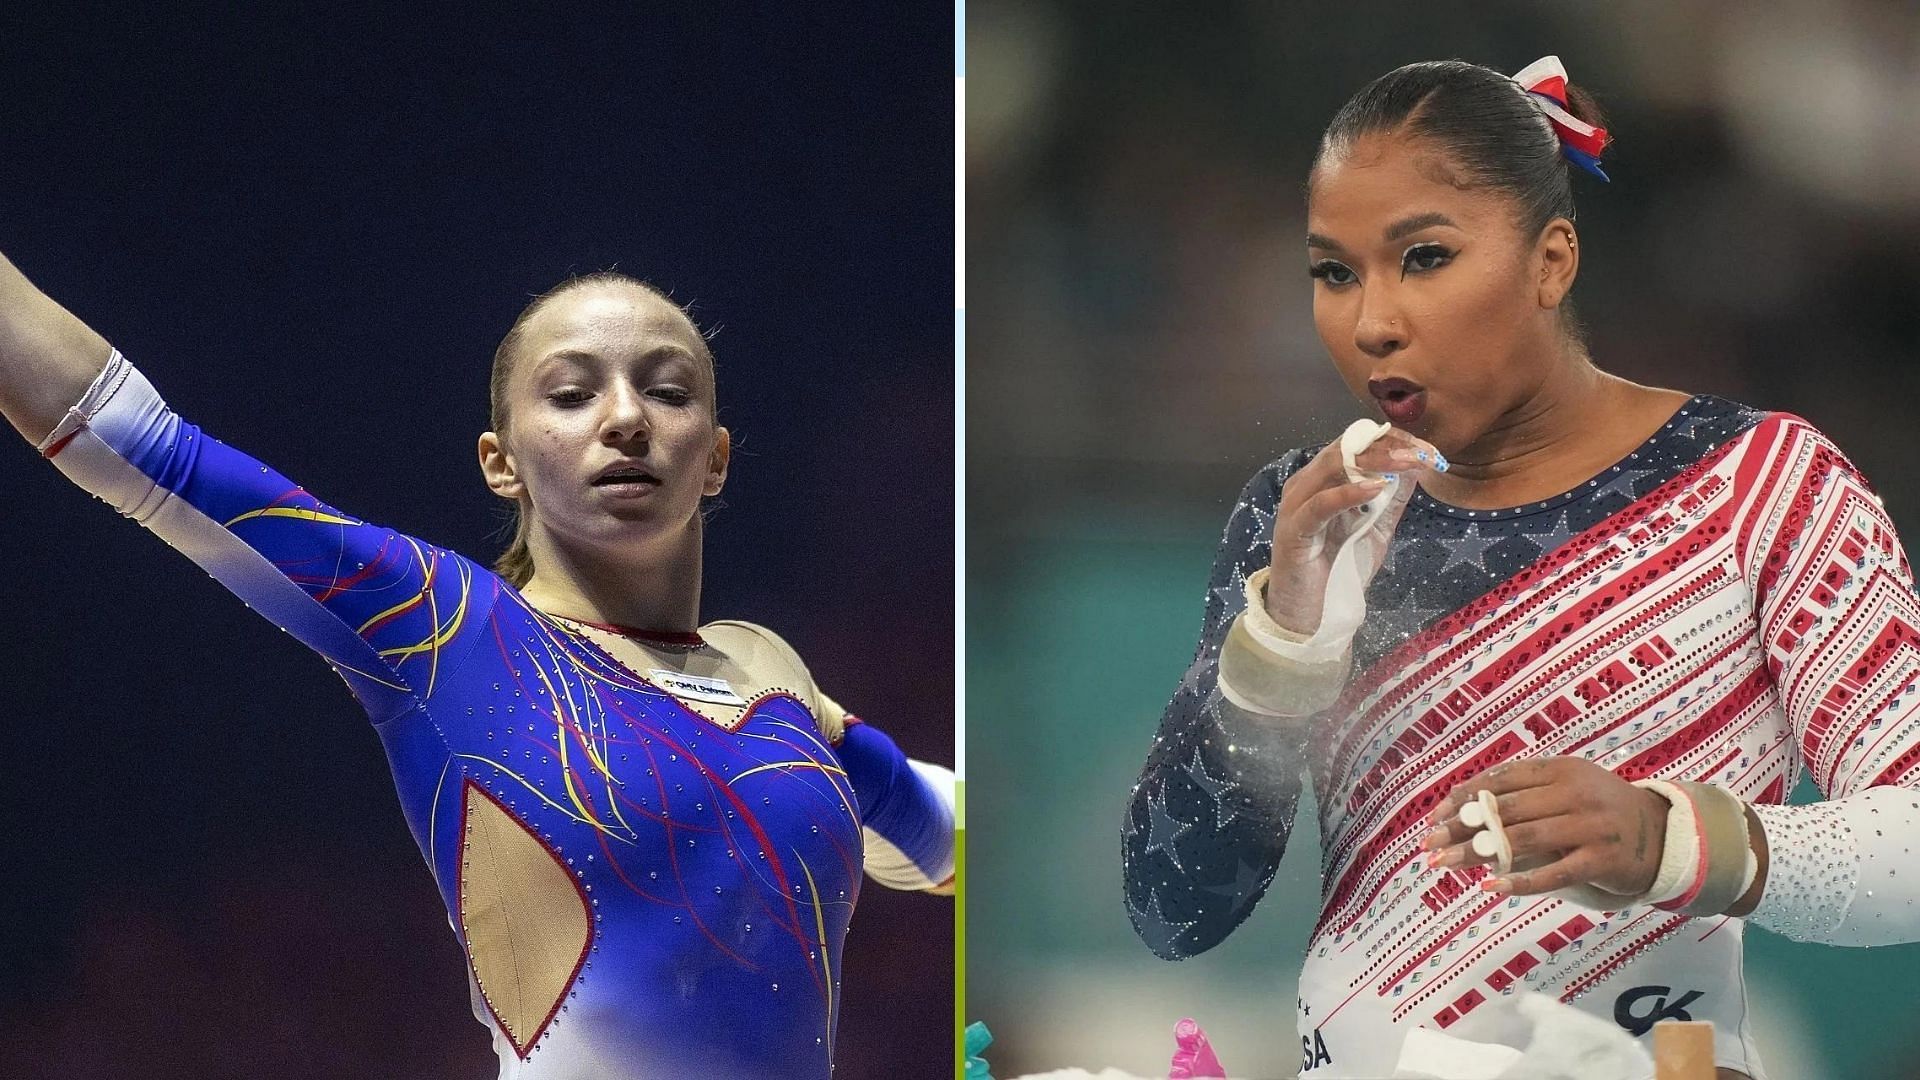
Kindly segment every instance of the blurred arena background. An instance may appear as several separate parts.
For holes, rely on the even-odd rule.
[[[0,4],[0,252],[129,353],[185,416],[343,508],[489,562],[503,544],[501,510],[475,464],[493,349],[527,299],[571,274],[615,265],[673,292],[716,337],[721,417],[737,435],[733,475],[708,532],[706,613],[764,621],[795,642],[824,688],[925,760],[953,763],[952,420],[953,17],[949,9],[816,5],[728,10],[663,4],[544,7]],[[380,743],[339,678],[158,540],[81,492],[0,424],[0,655],[8,763],[0,787],[0,1077],[72,1080],[470,1080],[497,1075],[485,1028],[472,1017],[460,950],[400,812]],[[952,900],[866,888],[847,943],[838,1076],[870,1080],[943,1075],[952,1062]]]
[[[968,9],[967,673],[970,705],[968,1015],[992,1026],[996,1076],[1067,1066],[1165,1070],[1178,1017],[1199,1017],[1235,1076],[1295,1075],[1294,981],[1319,898],[1312,805],[1263,907],[1221,947],[1177,966],[1156,959],[1132,935],[1120,899],[1119,831],[1124,800],[1196,637],[1207,570],[1233,498],[1248,475],[1292,446],[1332,438],[1359,412],[1334,375],[1312,327],[1300,189],[1320,131],[1340,104],[1370,79],[1408,61],[1460,57],[1510,72],[1552,53],[1609,111],[1611,185],[1575,174],[1584,260],[1577,294],[1599,365],[1631,378],[1798,413],[1830,433],[1874,482],[1912,551],[1920,550],[1920,477],[1913,471],[1920,293],[1920,7],[1878,0],[1511,2],[1115,5],[1081,0],[973,0]],[[1771,1076],[1801,1080],[1920,1075],[1920,1039],[1908,1014],[1920,984],[1920,948],[1849,950],[1797,944],[1754,929],[1748,939],[1751,1002]]]

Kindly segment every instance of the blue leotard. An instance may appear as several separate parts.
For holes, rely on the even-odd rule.
[[[824,1078],[830,1074],[840,995],[840,952],[862,878],[863,851],[878,847],[909,870],[897,887],[937,885],[952,873],[952,798],[871,725],[825,723],[810,708],[806,673],[795,661],[792,685],[758,688],[729,724],[700,715],[658,685],[666,673],[633,671],[588,636],[530,607],[511,586],[466,557],[336,511],[255,459],[210,438],[169,410],[143,377],[116,352],[89,392],[41,447],[74,480],[166,539],[268,618],[324,656],[366,710],[387,750],[402,807],[466,952],[477,1013],[491,1027],[505,1078],[704,1077]]]

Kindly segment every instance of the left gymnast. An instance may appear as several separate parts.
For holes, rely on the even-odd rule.
[[[173,413],[138,369],[0,256],[0,413],[66,475],[191,558],[256,610],[323,656],[365,709],[388,754],[403,810],[464,950],[475,1015],[490,1031],[503,1080],[684,1077],[823,1078],[830,1076],[841,995],[840,953],[863,873],[892,888],[950,892],[954,866],[952,773],[905,757],[891,740],[823,695],[791,646],[750,622],[699,622],[704,498],[719,493],[728,473],[730,435],[716,420],[713,355],[687,313],[644,282],[611,272],[570,279],[527,306],[497,349],[491,379],[492,427],[477,444],[485,482],[518,511],[514,542],[492,567],[340,511]]]

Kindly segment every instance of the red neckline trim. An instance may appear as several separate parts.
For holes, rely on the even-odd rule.
[[[706,643],[703,637],[696,631],[681,632],[643,629],[570,617],[562,617],[569,621],[596,628],[614,634],[665,644],[686,647],[704,647]]]

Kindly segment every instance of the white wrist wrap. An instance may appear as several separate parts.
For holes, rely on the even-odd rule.
[[[1635,901],[1642,904],[1657,905],[1671,902],[1694,888],[1701,876],[1704,862],[1704,850],[1697,817],[1691,800],[1673,784],[1658,780],[1636,781],[1635,786],[1655,791],[1671,804],[1666,821],[1665,839],[1659,869],[1653,884]]]
[[[1264,567],[1249,578],[1246,585],[1246,607],[1234,621],[1221,648],[1217,685],[1223,697],[1245,711],[1275,717],[1304,717],[1329,707],[1344,689],[1350,669],[1350,641],[1339,642],[1337,649],[1311,645],[1307,636],[1294,633],[1276,623],[1266,611],[1265,587],[1271,570]]]

